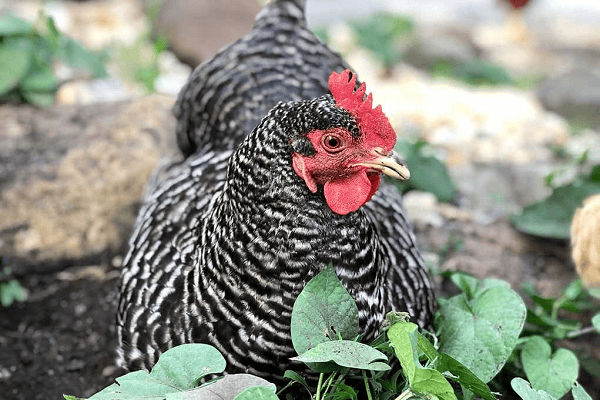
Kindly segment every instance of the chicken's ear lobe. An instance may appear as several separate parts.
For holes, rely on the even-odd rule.
[[[308,170],[307,170],[304,158],[305,157],[298,153],[292,153],[292,165],[294,170],[297,174],[300,177],[304,180],[309,190],[313,193],[317,193],[317,186],[316,182],[312,177]]]

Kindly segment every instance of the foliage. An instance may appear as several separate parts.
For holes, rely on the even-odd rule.
[[[52,105],[60,82],[54,73],[54,64],[60,61],[74,68],[87,71],[97,77],[105,76],[106,72],[103,65],[103,57],[88,50],[78,42],[60,33],[57,29],[52,18],[40,16],[36,23],[32,24],[9,14],[2,14],[0,18],[0,102],[9,100],[24,101],[43,107]]]
[[[574,400],[587,400],[591,398],[576,381],[578,374],[578,360],[572,352],[560,348],[552,352],[556,340],[573,334],[540,336],[536,330],[543,313],[549,313],[548,318],[557,320],[557,311],[562,308],[578,311],[591,307],[581,284],[576,282],[566,288],[562,297],[548,300],[525,288],[535,307],[527,310],[522,298],[503,281],[490,279],[480,282],[472,276],[457,272],[446,272],[445,276],[453,281],[461,291],[458,295],[442,300],[436,318],[437,336],[427,332],[420,332],[416,324],[409,322],[407,313],[389,313],[382,326],[383,333],[369,345],[360,342],[358,331],[358,309],[330,265],[313,278],[298,297],[293,309],[292,341],[299,354],[295,359],[304,362],[319,375],[317,386],[312,388],[302,376],[293,371],[285,371],[284,376],[290,381],[282,391],[293,385],[299,386],[317,400],[350,399],[432,399],[447,400],[479,398],[493,400],[499,396],[487,385],[498,386],[497,382],[509,377],[513,390],[524,400],[549,400],[559,398],[571,389]],[[245,400],[256,399],[279,400],[273,385],[263,379],[244,374],[232,375],[214,379],[198,387],[199,382],[209,374],[219,374],[225,370],[225,359],[215,348],[202,344],[186,344],[165,352],[151,372],[136,371],[119,378],[115,383],[89,399],[164,399],[169,400],[226,399]],[[593,327],[578,330],[576,334],[595,333],[600,329],[600,313],[593,318]],[[401,370],[394,370],[390,365],[394,356],[400,362]],[[528,380],[512,374],[519,370]],[[77,400],[71,396],[64,396],[68,400]]]
[[[420,140],[414,143],[404,141],[400,141],[396,144],[395,149],[398,153],[402,155],[409,168],[411,175],[410,179],[406,181],[393,180],[393,182],[402,193],[412,190],[419,190],[433,193],[439,201],[446,202],[450,202],[454,199],[457,189],[449,174],[448,170],[442,162],[430,153],[427,142]]]
[[[589,172],[585,172],[584,166],[586,159],[585,152],[575,167],[579,170],[575,178],[570,182],[558,187],[552,186],[555,178],[555,172],[547,177],[546,182],[552,189],[550,196],[543,200],[525,207],[520,215],[511,216],[512,223],[520,230],[528,234],[547,238],[564,239],[569,239],[571,222],[577,208],[582,204],[584,199],[591,195],[600,193],[600,165],[593,166]]]
[[[525,88],[536,83],[534,78],[523,79],[517,82],[513,81],[506,70],[502,67],[494,64],[487,60],[476,58],[457,65],[445,60],[440,60],[434,63],[429,72],[435,77],[448,77],[460,80],[471,85],[479,86],[512,85]]]
[[[600,313],[592,318],[592,326],[583,328],[580,323],[562,318],[558,314],[562,310],[578,313],[595,308],[595,302],[584,289],[580,280],[576,280],[565,288],[562,295],[555,299],[540,296],[529,282],[523,285],[523,290],[532,305],[527,308],[524,327],[513,353],[508,359],[505,367],[490,385],[495,386],[503,386],[500,382],[511,380],[511,387],[524,399],[552,399],[561,397],[571,389],[575,398],[575,392],[584,391],[576,382],[579,370],[579,362],[575,353],[563,348],[556,348],[556,341],[599,332],[593,325],[600,317]],[[481,291],[480,285],[475,278],[468,274],[456,273],[445,273],[463,292],[467,298]],[[484,280],[482,284],[490,286],[488,282],[505,284],[501,281]],[[512,311],[514,306],[506,302],[506,310]],[[494,319],[494,324],[503,325],[500,320]],[[440,333],[441,348],[445,340]],[[529,382],[523,380],[520,376],[526,376]]]
[[[126,79],[130,81],[139,82],[147,91],[151,93],[155,91],[155,83],[160,74],[159,61],[159,57],[168,47],[168,41],[166,37],[160,35],[152,38],[149,31],[140,37],[135,43],[130,46],[122,46],[118,48],[115,59]]]
[[[383,64],[385,68],[390,68],[400,60],[403,52],[402,44],[403,40],[409,40],[414,30],[414,23],[410,18],[386,12],[380,12],[371,15],[368,19],[359,21],[353,21],[349,24],[356,34],[359,45],[371,51]]]
[[[26,301],[27,295],[25,291],[18,281],[13,279],[11,280],[7,280],[11,272],[9,268],[5,267],[0,272],[0,304],[4,307],[9,307],[13,302],[18,301]]]

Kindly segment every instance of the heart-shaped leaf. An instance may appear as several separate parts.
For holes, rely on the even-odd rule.
[[[260,397],[259,392],[264,391],[263,396],[269,393],[277,399],[275,395],[276,386],[262,378],[248,374],[235,374],[228,375],[217,381],[191,390],[167,394],[166,400],[231,400],[240,398],[243,399],[270,399],[273,397]],[[249,389],[254,389],[254,397],[245,397],[241,396]]]
[[[463,364],[479,377],[484,382],[489,382],[500,370],[510,355],[516,344],[517,339],[523,327],[526,316],[526,308],[520,296],[511,289],[501,286],[493,286],[477,292],[474,299],[469,302],[463,294],[451,298],[444,302],[439,310],[437,324],[439,332],[440,346],[439,351],[446,353]]]
[[[534,389],[540,389],[545,391],[557,398],[561,398],[572,387],[578,376],[579,365],[576,355],[569,350],[560,348],[552,356],[550,344],[546,340],[539,336],[531,336],[523,346],[521,353],[521,360],[528,379]]]
[[[4,94],[16,87],[21,79],[24,77],[29,70],[31,65],[31,54],[33,46],[30,40],[23,38],[9,38],[0,43],[0,65],[2,66],[0,70],[0,95]]]
[[[22,35],[30,33],[34,30],[30,23],[26,21],[16,17],[8,13],[0,14],[0,35],[3,36]]]
[[[273,392],[275,391],[265,387],[260,386],[256,387],[248,388],[240,394],[233,399],[235,400],[279,400],[279,397]],[[218,400],[223,400],[219,398]]]
[[[158,400],[165,399],[168,394],[180,392],[195,388],[201,378],[209,374],[224,372],[226,361],[218,350],[209,345],[196,343],[184,344],[171,349],[160,356],[159,360],[150,373],[143,371],[135,371],[116,379],[116,383],[95,394],[89,400],[135,400],[139,399],[150,400]]]
[[[514,378],[511,382],[511,386],[520,397],[524,400],[556,400],[553,396],[542,390],[537,390],[532,388],[530,384],[525,380],[521,378]]]
[[[387,358],[384,354],[372,347],[358,342],[345,340],[339,340],[320,343],[315,347],[292,359],[307,363],[324,363],[333,362],[338,365],[343,367],[378,371],[389,370],[390,366],[380,361],[387,361]]]
[[[355,339],[358,334],[358,309],[355,302],[336,275],[333,267],[329,265],[309,281],[296,300],[293,307],[291,319],[291,329],[292,343],[297,353],[302,354],[321,343],[341,338],[350,340]]]

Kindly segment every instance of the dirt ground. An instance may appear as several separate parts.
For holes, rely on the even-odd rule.
[[[75,266],[49,273],[31,272],[19,279],[30,294],[29,301],[15,304],[6,309],[0,307],[0,399],[7,400],[61,399],[63,394],[88,397],[111,383],[124,372],[114,366],[116,340],[114,318],[116,306],[118,269],[106,262],[95,265]],[[433,254],[442,254],[441,268],[456,268],[471,272],[480,277],[492,276],[508,280],[518,289],[520,282],[531,281],[546,294],[551,295],[573,279],[575,275],[569,260],[569,249],[567,243],[542,241],[521,235],[504,222],[485,227],[466,222],[452,222],[441,228],[420,228],[418,234],[423,248]],[[588,335],[580,340],[564,342],[563,346],[588,355],[597,362],[600,358],[600,335]],[[580,381],[595,400],[600,392],[600,381],[582,370]],[[449,286],[438,281],[442,289]]]

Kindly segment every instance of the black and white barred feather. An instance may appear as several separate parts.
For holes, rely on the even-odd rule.
[[[397,191],[384,182],[372,200],[356,212],[344,216],[333,213],[325,202],[322,190],[313,195],[291,166],[291,152],[311,153],[303,135],[312,130],[339,126],[359,130],[351,114],[336,106],[326,87],[329,73],[345,69],[343,60],[315,38],[305,26],[303,0],[276,0],[258,15],[254,31],[195,70],[180,95],[177,106],[179,144],[186,158],[169,166],[146,195],[136,223],[122,271],[121,292],[117,319],[121,363],[130,369],[151,368],[162,352],[181,343],[200,342],[216,346],[227,359],[229,372],[246,372],[280,379],[283,370],[293,366],[289,359],[294,356],[289,327],[293,302],[307,281],[330,262],[358,305],[362,331],[369,339],[375,336],[388,310],[408,311],[422,328],[430,325],[435,305],[433,288]]]

